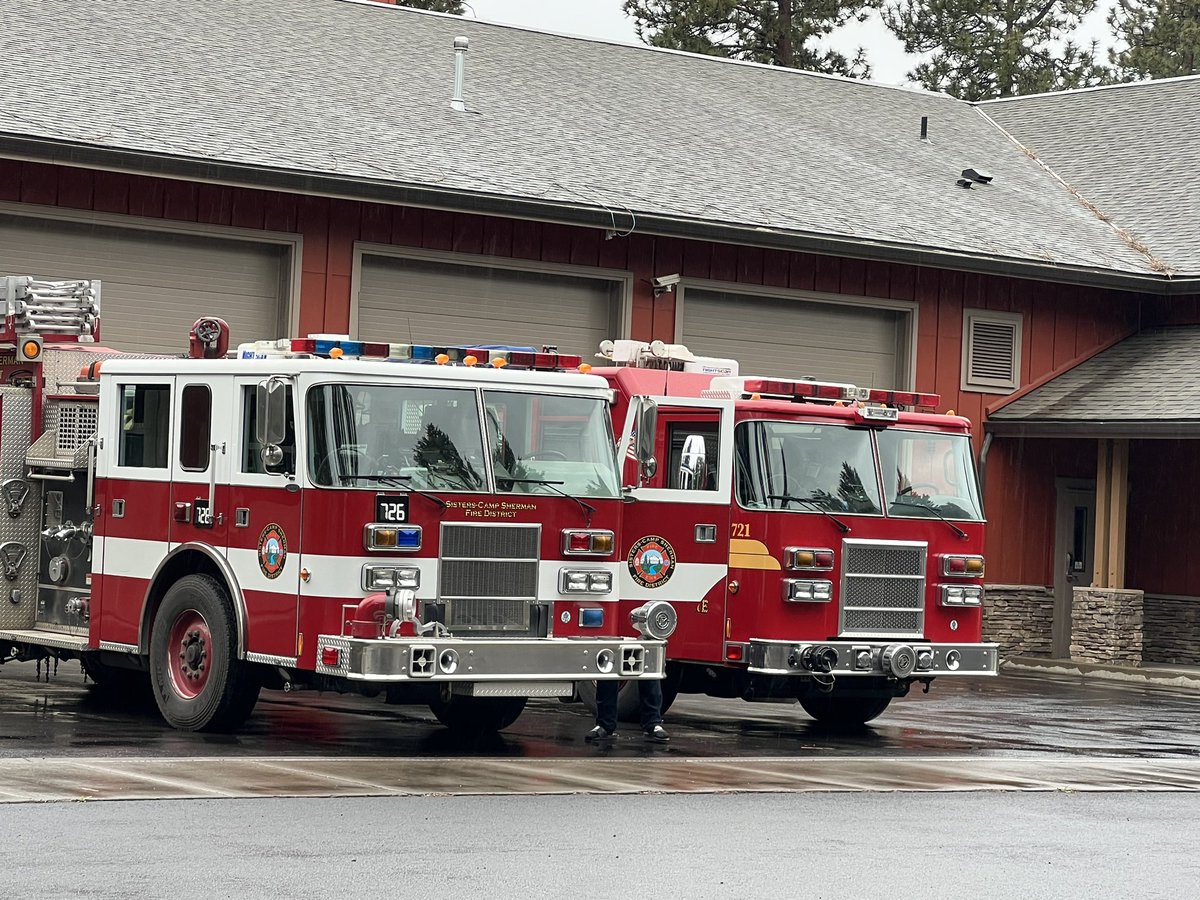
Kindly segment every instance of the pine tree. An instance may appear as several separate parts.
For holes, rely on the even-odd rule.
[[[1104,84],[1110,72],[1095,60],[1096,44],[1084,47],[1066,38],[1096,6],[1096,0],[897,0],[884,9],[884,22],[899,37],[908,53],[931,54],[908,74],[925,89],[944,92],[966,100],[980,100]]]
[[[654,46],[833,74],[867,78],[871,72],[863,49],[859,48],[853,58],[818,45],[834,30],[851,21],[863,21],[881,0],[624,0],[624,11],[634,19],[638,38]]]
[[[1125,50],[1110,49],[1109,57],[1120,80],[1127,81],[1149,78],[1162,78],[1200,74],[1200,0],[1119,0],[1109,15],[1108,21],[1120,43],[1125,44]]]

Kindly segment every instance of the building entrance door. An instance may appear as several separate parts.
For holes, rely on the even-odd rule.
[[[1074,587],[1091,585],[1094,566],[1096,487],[1094,481],[1059,479],[1057,483],[1057,510],[1053,562],[1055,597],[1052,631],[1052,653],[1055,658],[1069,658],[1071,641],[1071,612]]]

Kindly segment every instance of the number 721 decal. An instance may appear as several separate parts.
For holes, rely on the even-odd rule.
[[[749,538],[751,533],[749,523],[742,523],[734,522],[732,525],[731,538]]]

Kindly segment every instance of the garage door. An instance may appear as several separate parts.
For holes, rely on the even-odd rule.
[[[697,354],[738,359],[741,373],[790,377],[812,376],[819,380],[847,382],[863,386],[906,387],[908,382],[908,350],[911,314],[906,311],[773,298],[691,288],[685,288],[682,342]]]
[[[172,353],[186,352],[188,328],[202,314],[219,315],[231,325],[233,342],[280,336],[286,332],[283,300],[288,248],[276,245],[94,224],[86,224],[0,214],[0,274],[34,275],[49,278],[101,279],[102,285],[101,330],[103,344],[120,349]]]
[[[553,344],[561,351],[593,357],[601,340],[617,337],[622,282],[618,281],[369,255],[362,259],[358,314],[358,337],[364,340],[457,345],[472,343],[531,345]]]

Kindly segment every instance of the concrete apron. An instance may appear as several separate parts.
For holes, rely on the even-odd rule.
[[[926,792],[999,791],[1200,791],[1200,759],[1071,757],[1053,758],[839,758],[817,759],[750,758],[726,760],[682,758],[630,759],[512,759],[268,758],[236,759],[204,757],[161,759],[0,759],[0,803],[102,800],[133,800],[209,798],[455,795],[921,791]]]

